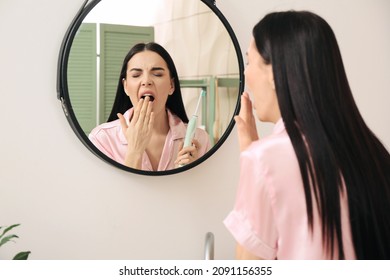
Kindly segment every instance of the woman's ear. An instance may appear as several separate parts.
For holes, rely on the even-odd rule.
[[[175,89],[175,85],[174,81],[175,81],[173,77],[171,80],[171,87],[169,95],[172,95],[174,93]]]
[[[272,79],[271,84],[272,89],[275,91],[276,87],[275,88],[275,83],[274,79]]]
[[[126,91],[126,84],[127,82],[125,78],[122,78],[122,83],[124,91],[126,94],[127,96],[128,94]]]
[[[270,84],[272,89],[275,90],[276,86],[275,88],[275,83],[274,79],[272,66],[271,65],[268,69],[269,81]]]

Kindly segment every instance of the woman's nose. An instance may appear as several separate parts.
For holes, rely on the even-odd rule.
[[[151,79],[149,77],[145,77],[142,82],[142,86],[150,86],[152,83]]]

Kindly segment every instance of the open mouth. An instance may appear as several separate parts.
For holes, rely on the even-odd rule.
[[[147,97],[151,98],[150,99],[150,101],[154,101],[155,97],[154,99],[153,95],[149,94],[145,94],[141,96],[141,99],[145,99]]]

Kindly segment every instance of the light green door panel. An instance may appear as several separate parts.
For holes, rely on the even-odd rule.
[[[77,34],[73,42],[68,61],[68,70],[67,74],[70,98],[73,109],[77,119],[80,125],[83,129],[85,133],[89,133],[96,125],[96,114],[97,102],[96,98],[97,86],[97,79],[96,75],[97,71],[96,58],[96,24],[85,23],[80,26]]]

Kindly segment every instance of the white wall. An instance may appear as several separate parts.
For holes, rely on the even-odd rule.
[[[238,177],[238,150],[235,132],[214,156],[199,166],[184,173],[163,177],[147,177],[124,172],[108,165],[89,152],[76,137],[67,122],[56,96],[56,77],[58,52],[64,33],[83,0],[43,0],[27,1],[0,0],[0,81],[2,133],[0,139],[0,225],[23,224],[14,231],[21,237],[15,244],[10,244],[0,250],[0,259],[9,259],[19,250],[32,250],[31,259],[201,259],[203,254],[204,237],[207,231],[214,232],[216,239],[216,259],[234,258],[234,241],[222,225],[222,220],[232,206]],[[390,38],[390,3],[386,0],[330,0],[326,1],[246,0],[218,0],[218,5],[236,32],[244,54],[248,44],[252,27],[265,13],[274,9],[307,8],[318,13],[328,20],[338,37],[351,85],[361,112],[373,131],[390,147],[390,112],[389,108]],[[270,126],[261,126],[262,131],[268,131]]]

